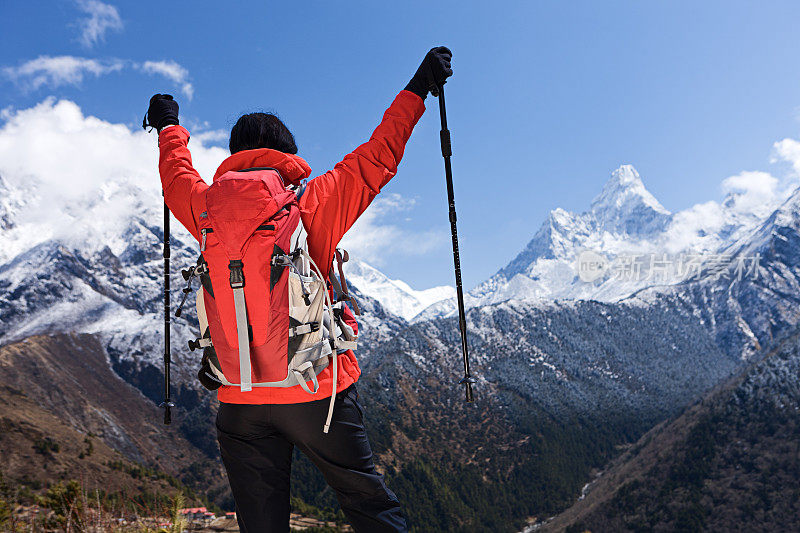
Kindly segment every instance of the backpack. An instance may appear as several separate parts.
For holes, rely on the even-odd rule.
[[[339,297],[332,301],[323,271],[308,254],[298,201],[305,185],[287,188],[279,172],[271,167],[224,173],[206,191],[206,211],[199,215],[200,254],[196,265],[183,273],[187,281],[182,308],[194,277],[201,278],[196,300],[201,337],[189,342],[189,349],[204,348],[203,364],[198,376],[205,387],[213,390],[223,385],[238,387],[244,393],[256,387],[291,387],[299,385],[310,395],[319,391],[317,376],[332,362],[333,391],[323,432],[328,433],[336,394],[338,354],[356,348],[357,336],[347,319],[354,319],[344,301],[354,302],[347,292],[341,264],[347,255],[337,251],[341,284],[331,268],[328,278]]]

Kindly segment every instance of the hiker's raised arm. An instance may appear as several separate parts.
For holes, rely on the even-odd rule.
[[[197,238],[200,238],[193,207],[200,200],[200,193],[208,187],[193,166],[190,152],[188,148],[189,132],[179,125],[178,114],[179,106],[170,95],[156,95],[152,96],[147,116],[150,125],[159,131],[159,169],[165,201],[173,215]]]
[[[382,120],[368,141],[349,154],[330,171],[312,180],[301,199],[300,205],[303,222],[308,231],[308,244],[310,253],[322,268],[331,263],[337,244],[380,191],[396,173],[407,142],[415,125],[425,111],[424,99],[431,88],[453,73],[450,67],[450,51],[442,46],[430,51],[409,84],[398,95],[384,114]]]
[[[192,165],[191,155],[187,146],[189,138],[189,131],[178,125],[164,128],[159,135],[159,168],[165,201],[173,215],[199,240],[199,231],[196,224],[195,209],[202,193],[208,186],[202,179]]]

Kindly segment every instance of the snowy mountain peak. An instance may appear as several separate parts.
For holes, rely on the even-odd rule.
[[[574,219],[574,215],[568,211],[560,207],[553,210],[549,213],[548,220],[548,224],[551,228],[555,228],[567,226],[572,223]]]
[[[639,174],[632,164],[624,164],[612,172],[612,177],[608,180],[607,185],[612,184],[617,184],[621,186],[634,187],[643,187],[643,183]]]
[[[355,285],[362,293],[367,294],[379,301],[386,310],[407,320],[411,320],[424,309],[440,301],[455,297],[455,288],[451,286],[441,286],[423,290],[415,290],[403,281],[391,279],[377,269],[362,261],[352,260],[345,264],[345,272],[348,283]]]
[[[596,219],[602,229],[616,233],[622,233],[635,235],[663,230],[670,219],[671,215],[645,187],[638,173],[632,165],[623,165],[614,171],[598,196],[593,200],[589,211]]]
[[[639,174],[632,165],[623,165],[613,171],[611,176],[605,184],[600,194],[593,199],[590,211],[597,213],[612,211],[618,211],[636,204],[641,204],[660,214],[666,215],[670,214],[646,188]]]
[[[508,279],[518,274],[531,275],[531,265],[540,259],[562,259],[571,260],[576,250],[583,246],[588,246],[592,236],[605,232],[625,238],[629,236],[641,237],[663,231],[671,219],[671,215],[645,187],[638,173],[632,165],[623,165],[612,173],[599,195],[593,200],[590,210],[581,214],[576,214],[559,207],[550,212],[547,219],[524,250],[506,267],[499,272]]]

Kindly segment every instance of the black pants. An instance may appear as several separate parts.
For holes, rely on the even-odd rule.
[[[397,497],[386,486],[382,475],[377,472],[363,422],[363,411],[358,401],[358,394],[354,385],[337,395],[332,423],[328,435],[322,432],[330,399],[297,404],[273,405],[246,405],[221,403],[216,422],[219,445],[236,505],[237,519],[242,533],[288,532],[289,528],[290,502],[290,473],[293,449],[295,445],[320,469],[329,485],[334,489],[341,507],[356,532],[407,532],[407,525]]]

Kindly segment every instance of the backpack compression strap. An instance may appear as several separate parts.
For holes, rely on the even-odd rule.
[[[335,349],[330,356],[332,361],[332,392],[330,398],[328,413],[323,428],[323,433],[328,434],[331,423],[337,394],[338,374],[338,355]],[[322,289],[325,301],[325,307],[330,316],[331,332],[333,334],[333,325],[335,322],[335,317],[333,312],[332,305],[328,291],[323,284]],[[326,279],[322,272],[312,258],[305,249],[299,248],[300,254],[308,260],[310,265],[316,272],[320,280]],[[331,337],[330,342],[332,342],[332,348],[335,348],[336,337]]]
[[[354,312],[357,316],[361,314],[360,309],[356,301],[349,293],[343,269],[343,264],[349,260],[349,255],[345,249],[343,254],[341,249],[336,248],[334,259],[338,266],[339,278],[338,280],[332,266],[328,276],[333,288],[337,295],[336,302],[345,301],[349,301]]]
[[[252,386],[251,365],[249,345],[249,331],[247,317],[245,297],[243,289],[244,285],[243,264],[241,260],[231,260],[229,264],[230,274],[230,285],[233,290],[235,315],[236,319],[238,343],[240,374],[240,388],[242,392],[252,391]]]

